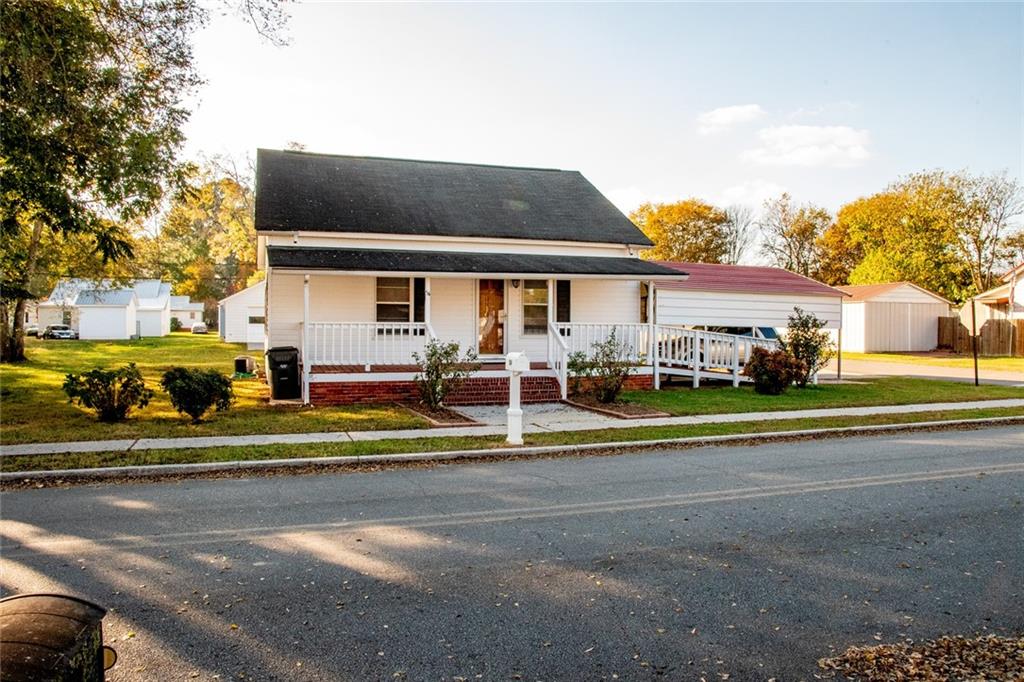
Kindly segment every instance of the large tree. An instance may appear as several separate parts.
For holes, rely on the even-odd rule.
[[[729,264],[739,264],[754,244],[755,232],[756,225],[753,212],[749,206],[739,205],[731,205],[724,210],[727,217],[727,222],[724,227],[726,237],[727,249],[725,262]]]
[[[808,277],[814,277],[820,265],[819,241],[832,223],[832,216],[826,209],[810,204],[797,207],[787,192],[777,198],[766,201],[760,224],[762,231],[762,253],[774,265]]]
[[[697,199],[689,199],[678,202],[654,205],[650,203],[643,204],[630,215],[631,219],[656,245],[642,255],[647,259],[692,262],[722,263],[726,260],[729,249],[727,229],[730,220],[724,211]]]
[[[959,256],[970,272],[974,293],[980,293],[994,286],[1002,269],[1011,259],[1006,248],[1006,239],[1012,221],[1024,212],[1024,200],[1019,183],[1003,174],[974,176],[962,173],[949,176],[947,180],[956,191],[957,200],[952,242]]]
[[[180,185],[184,169],[178,158],[184,138],[182,128],[189,115],[182,101],[201,82],[194,66],[190,37],[204,22],[209,11],[196,0],[9,0],[0,5],[0,244],[0,360],[24,360],[23,324],[26,301],[46,293],[38,285],[44,247],[49,239],[87,242],[103,263],[127,259],[133,254],[130,236],[124,226],[152,214],[170,187]],[[237,11],[263,34],[274,38],[282,17],[276,0],[236,0],[222,4]]]

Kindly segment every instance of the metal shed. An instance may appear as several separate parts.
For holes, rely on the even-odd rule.
[[[843,341],[844,349],[853,352],[890,352],[929,351],[936,348],[938,341],[938,318],[950,315],[951,303],[947,299],[909,282],[894,282],[890,283],[839,287],[850,296],[843,301],[843,318],[844,322]]]

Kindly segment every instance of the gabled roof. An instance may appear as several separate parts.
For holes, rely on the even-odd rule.
[[[1009,270],[1001,277],[1001,281],[1008,282],[1016,276],[1018,278],[1024,278],[1024,261]]]
[[[266,285],[266,280],[264,279],[246,288],[236,292],[218,301],[218,304],[222,304],[241,295],[256,289],[265,289]]]
[[[83,305],[99,305],[95,303],[77,303],[80,294],[87,291],[102,292],[131,291],[136,298],[140,308],[163,308],[169,300],[171,285],[158,279],[137,280],[124,286],[110,279],[94,280],[83,278],[63,278],[58,281],[44,305],[64,306]],[[82,300],[94,300],[87,297]]]
[[[203,310],[205,305],[201,302],[191,302],[190,297],[188,296],[170,296],[170,308],[173,310]]]
[[[678,290],[792,294],[797,295],[816,295],[836,297],[846,297],[844,292],[814,280],[781,268],[773,267],[681,262],[657,261],[660,265],[689,274],[689,278],[682,281],[658,281],[657,286],[661,289]]]
[[[1007,282],[975,296],[974,300],[984,303],[999,303],[1008,301],[1011,291],[1011,284]]]
[[[74,305],[79,306],[114,306],[121,307],[130,305],[134,301],[136,301],[136,293],[131,289],[92,289],[79,292],[75,300]]]
[[[651,246],[650,240],[579,172],[559,170],[322,154],[260,149],[257,153],[255,224],[257,231],[363,233],[475,238],[502,238],[624,244]]]
[[[932,297],[947,304],[951,304],[951,302],[940,295],[926,289],[910,282],[902,281],[886,283],[863,285],[847,285],[836,287],[850,295],[849,302],[858,302],[870,300],[893,290],[903,287],[911,287]]]
[[[517,275],[524,278],[558,276],[622,278],[636,280],[669,277],[681,279],[686,277],[686,273],[666,268],[654,262],[628,257],[570,256],[558,254],[528,254],[325,248],[280,246],[271,246],[267,248],[268,265],[275,268],[309,270],[321,269],[365,273],[401,273],[407,276],[415,276],[441,273],[470,275],[483,277]]]

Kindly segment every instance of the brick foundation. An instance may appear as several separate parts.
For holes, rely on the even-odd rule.
[[[653,375],[649,374],[639,375],[641,374],[631,374],[626,379],[623,390],[653,390]],[[585,389],[588,382],[581,379],[581,388]],[[569,386],[572,387],[572,381],[570,378]]]
[[[310,382],[310,402],[314,405],[342,405],[358,403],[386,403],[418,400],[418,392],[414,381],[360,381],[356,382]],[[505,377],[478,377],[467,379],[462,385],[446,402],[450,405],[508,404],[509,379]],[[560,391],[556,378],[548,376],[523,376],[521,380],[521,399],[523,403],[556,402],[560,400]],[[631,379],[647,379],[647,387],[651,387],[651,377],[631,377]]]

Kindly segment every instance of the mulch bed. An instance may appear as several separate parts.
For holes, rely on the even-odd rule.
[[[422,404],[416,404],[402,403],[402,407],[412,412],[428,421],[432,427],[442,427],[473,426],[480,425],[480,423],[469,417],[452,409],[444,407],[434,410]]]
[[[942,637],[936,640],[913,644],[906,643],[881,645],[869,647],[851,647],[838,657],[820,659],[818,665],[831,679],[849,679],[879,682],[914,681],[953,681],[1024,680],[1024,635],[1015,638],[989,635],[971,639],[960,636]]]
[[[565,400],[567,404],[583,409],[622,419],[636,419],[671,416],[670,414],[646,406],[630,403],[617,402],[613,403],[603,403],[590,396],[581,395]]]

